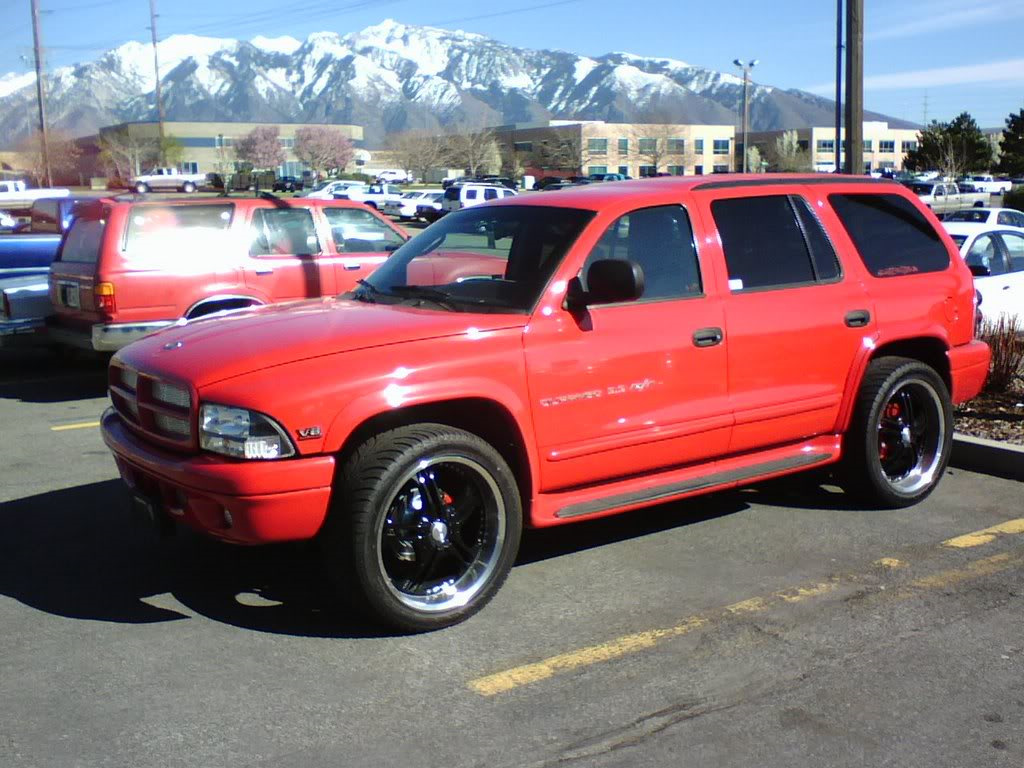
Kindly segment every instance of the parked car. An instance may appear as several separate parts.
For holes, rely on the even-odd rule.
[[[563,183],[564,179],[558,176],[544,176],[534,184],[534,190],[543,190],[553,184]]]
[[[379,172],[376,177],[377,183],[383,183],[398,184],[412,182],[413,180],[412,176],[408,171],[399,169],[388,169]]]
[[[429,189],[406,192],[402,194],[399,200],[392,200],[386,201],[379,207],[382,212],[388,215],[395,216],[402,220],[412,220],[418,217],[417,206],[421,203],[431,203],[435,198],[439,201],[443,193],[443,190]]]
[[[930,212],[904,187],[861,177],[762,176],[716,181],[701,177],[592,186],[555,195],[532,195],[453,212],[419,234],[346,297],[243,312],[227,323],[178,326],[119,351],[110,364],[111,409],[102,416],[102,432],[140,513],[183,523],[222,540],[247,544],[317,538],[330,582],[350,605],[405,631],[434,629],[464,620],[493,598],[515,561],[522,528],[571,523],[805,470],[832,468],[861,502],[880,507],[906,507],[927,497],[941,481],[951,451],[954,405],[978,394],[988,371],[990,349],[973,337],[974,289],[970,272]]]
[[[1012,182],[1008,179],[997,179],[993,176],[988,174],[974,174],[959,178],[958,183],[962,182],[971,185],[975,191],[991,194],[1002,194],[1008,191],[1012,188]]]
[[[939,216],[965,208],[976,207],[983,207],[989,203],[990,197],[989,193],[975,192],[962,192],[956,183],[949,182],[913,182],[908,186],[921,200],[926,206]]]
[[[980,298],[980,310],[986,320],[995,320],[1002,315],[1017,316],[1024,322],[1024,229],[995,226],[980,223],[944,222],[944,226],[960,250],[961,255],[974,276],[974,283]]]
[[[304,183],[302,178],[293,176],[284,176],[276,179],[272,186],[272,191],[289,192],[295,192],[304,190]]]
[[[407,236],[400,228],[367,207],[346,201],[211,198],[207,199],[151,202],[105,201],[82,210],[69,231],[50,271],[49,288],[54,313],[49,320],[49,337],[57,343],[97,351],[112,351],[163,327],[245,307],[335,294],[348,290],[374,270]]]
[[[442,210],[447,213],[491,201],[516,196],[516,191],[500,185],[476,183],[465,183],[451,186],[445,190],[442,202]]]
[[[45,336],[45,319],[51,312],[49,299],[47,278],[45,274],[0,278],[0,348],[35,346],[39,344],[39,339]]]
[[[69,227],[79,206],[89,203],[95,198],[65,197],[61,198],[44,198],[36,200],[31,206],[29,224],[15,233],[0,236],[0,277],[46,274],[60,246],[63,234]]]
[[[63,188],[29,188],[25,182],[20,180],[0,180],[0,202],[10,207],[19,207],[13,204],[22,204],[29,205],[36,200],[41,198],[64,197],[69,196],[70,190]]]
[[[351,186],[340,192],[335,193],[335,199],[346,199],[362,203],[372,208],[379,209],[385,204],[399,201],[402,197],[403,191],[399,186],[392,184],[372,184],[364,186]]]
[[[444,213],[442,206],[444,193],[434,193],[428,200],[418,203],[416,209],[416,218],[427,223],[431,223],[442,217]]]
[[[186,193],[192,193],[207,184],[207,173],[187,173],[173,167],[157,167],[133,178],[131,184],[136,192],[142,194],[152,191],[178,191]]]
[[[335,194],[344,192],[347,188],[352,187],[364,186],[364,182],[356,180],[324,180],[316,184],[308,190],[302,192],[298,196],[303,198],[329,200],[334,199]]]
[[[1009,208],[972,208],[951,212],[944,217],[944,223],[959,222],[983,224],[993,227],[1010,227],[1024,229],[1024,212]]]
[[[592,174],[588,175],[587,179],[592,182],[597,182],[618,181],[627,180],[632,178],[626,175],[615,173],[604,173],[602,174]]]

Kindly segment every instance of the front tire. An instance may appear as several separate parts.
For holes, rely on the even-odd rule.
[[[517,483],[507,463],[489,443],[467,432],[440,424],[420,424],[387,431],[365,441],[345,463],[336,484],[331,513],[322,536],[326,569],[335,589],[351,605],[393,629],[416,632],[439,629],[463,621],[481,609],[492,598],[507,577],[518,551],[522,525],[522,509]]]
[[[187,194],[194,193],[197,189],[195,184],[191,182],[187,182],[182,186],[182,191]]]
[[[899,508],[913,505],[927,497],[939,483],[949,461],[953,434],[953,408],[946,384],[934,369],[916,360],[898,357],[884,357],[871,362],[862,382],[850,427],[844,440],[843,483],[847,490],[872,505],[884,508]]]
[[[144,194],[149,193],[150,189],[148,185],[142,182],[140,182],[135,185],[135,189],[136,193],[140,194]]]

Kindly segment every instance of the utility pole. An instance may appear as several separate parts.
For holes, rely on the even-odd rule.
[[[161,166],[165,165],[165,129],[164,122],[165,118],[162,98],[158,50],[158,39],[156,23],[157,14],[156,13],[155,0],[149,0],[151,22],[150,27],[152,38],[155,78],[155,93],[158,117],[159,153],[159,161]]]
[[[53,186],[52,176],[48,150],[46,114],[45,109],[45,88],[43,80],[43,67],[39,15],[39,0],[31,0],[31,7],[33,31],[36,79],[38,104],[41,152],[46,184],[49,188]]]
[[[841,151],[842,107],[843,39],[843,0],[837,0],[836,35],[836,63],[835,102],[835,140],[834,144],[835,158],[835,173],[842,173],[842,167]]]
[[[859,175],[864,174],[863,155],[863,42],[864,0],[847,0],[846,87],[846,174]]]
[[[749,109],[748,90],[750,70],[758,63],[758,60],[752,60],[746,64],[738,58],[733,63],[743,71],[743,104],[742,127],[743,153],[742,151],[742,173],[748,173],[748,129]]]

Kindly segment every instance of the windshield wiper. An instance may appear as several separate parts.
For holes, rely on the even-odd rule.
[[[361,287],[352,293],[352,298],[356,300],[363,301],[367,303],[376,303],[375,294],[381,294],[381,290],[365,279],[359,279],[355,282]]]
[[[444,291],[426,286],[414,285],[392,285],[387,288],[392,293],[411,298],[416,298],[430,301],[452,311],[458,311],[453,301],[453,297]]]

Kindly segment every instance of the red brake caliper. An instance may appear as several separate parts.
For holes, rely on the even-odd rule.
[[[901,414],[901,410],[900,405],[894,402],[890,402],[886,407],[885,412],[887,418],[895,420],[899,418]],[[888,458],[890,453],[890,447],[884,440],[880,441],[879,452],[880,459],[884,460]]]

